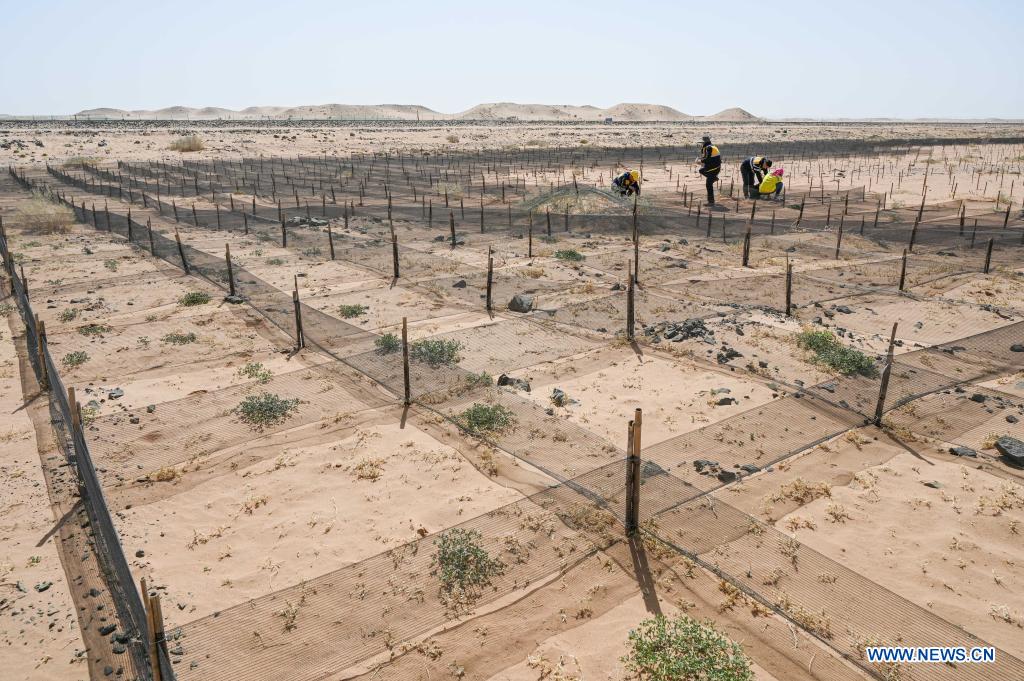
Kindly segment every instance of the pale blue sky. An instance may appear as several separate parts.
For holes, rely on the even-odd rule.
[[[98,106],[153,109],[172,105],[242,107],[253,105],[416,103],[444,112],[457,112],[481,102],[500,101],[608,106],[621,102],[658,102],[695,115],[739,105],[760,116],[869,117],[1024,117],[1024,4],[1018,0],[961,2],[828,2],[780,1],[662,2],[657,0],[562,2],[444,2],[294,0],[290,2],[242,1],[0,0],[4,50],[0,66],[0,114],[70,113]]]

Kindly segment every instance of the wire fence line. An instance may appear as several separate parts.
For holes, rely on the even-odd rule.
[[[621,477],[605,473],[595,479],[586,478],[589,482],[585,485],[580,483],[580,472],[576,467],[574,454],[570,453],[564,456],[549,457],[549,461],[559,461],[563,468],[560,476],[557,467],[550,464],[541,467],[556,474],[556,479],[562,480],[562,485],[575,494],[585,492],[584,497],[593,503],[604,502],[604,506],[598,504],[598,508],[607,508],[607,504],[618,498],[621,492]],[[663,459],[663,466],[655,455],[650,459],[655,467],[651,469],[653,477],[671,483],[669,487],[673,492],[669,494],[655,494],[654,499],[671,499],[673,508],[669,509],[648,509],[651,513],[645,516],[644,520],[650,520],[662,514],[673,512],[675,516],[683,515],[683,521],[688,521],[691,514],[696,512],[691,509],[688,513],[678,514],[677,510],[686,507],[687,503],[694,502],[706,497],[706,493],[722,485],[708,485],[705,478],[698,488],[677,478],[675,473],[670,475],[666,473],[663,479],[658,471],[663,471],[672,463],[678,468],[680,464],[679,460],[668,461]],[[1003,341],[1011,336],[1004,335],[986,342],[978,342],[965,346],[966,350],[953,350],[962,354],[958,368],[978,366],[969,376],[980,376],[1002,367],[1014,367],[1020,363],[1014,363],[1015,358],[1010,355]],[[432,408],[448,404],[456,408],[443,413],[454,419],[459,407],[465,405],[473,396],[460,395],[461,399],[453,399],[447,396],[450,387],[458,386],[465,377],[465,372],[452,371],[450,380],[441,380],[440,384],[444,389],[436,390],[429,400],[422,400],[423,395],[416,396]],[[864,422],[864,418],[855,416],[851,417],[849,409],[844,409],[835,425],[835,431],[830,431],[826,429],[816,432],[814,438],[808,439],[811,434],[804,431],[793,443],[798,447],[797,451],[811,443],[840,433],[849,428]],[[324,344],[329,348],[333,348],[336,354],[345,343],[337,343],[338,339],[354,340],[349,336],[358,336],[355,343],[346,347],[365,346],[366,337],[336,326],[344,323],[337,320],[324,320],[323,328],[329,341]],[[908,381],[908,388],[896,392],[900,400],[910,399],[924,391],[944,388],[949,385],[950,379],[934,380],[929,379],[925,380],[915,377],[914,381]],[[808,622],[804,611],[794,610],[791,601],[788,607],[784,607],[785,603],[780,604],[767,597],[761,597],[765,602],[771,604],[776,611],[814,633],[813,622]],[[394,378],[387,378],[386,374],[392,376],[398,373],[393,370],[383,371],[378,367],[365,364],[367,360],[377,360],[373,357],[360,352],[363,359],[356,361],[351,356],[347,359],[362,367],[367,374],[384,378],[383,383],[391,388],[397,384]],[[499,446],[530,461],[540,461],[534,452],[524,451],[520,443],[517,447],[516,443],[497,441]],[[701,552],[680,544],[674,540],[674,535],[662,533],[654,529],[649,531],[658,538],[672,541],[674,545],[688,555],[692,555],[695,559],[700,558]],[[124,236],[131,234],[136,242],[145,248],[145,241],[141,225],[136,225],[131,231],[124,225]],[[729,578],[731,583],[736,583],[741,588],[751,589],[753,593],[760,593],[748,585],[743,585],[743,581],[730,571],[724,571],[720,566],[710,565]],[[614,460],[621,459],[622,452],[618,451],[611,456],[612,461],[595,470],[602,470],[606,468],[610,471],[621,470],[621,464],[616,464]],[[206,269],[201,265],[196,268],[199,273],[209,277],[216,283],[223,285],[223,279],[211,274],[215,269]],[[82,219],[89,224],[89,217],[94,225],[99,219],[96,212],[81,210]],[[194,249],[186,251],[185,261],[191,263],[193,256],[201,263],[203,254]],[[823,398],[822,403],[827,401],[827,395],[835,395],[835,385],[831,390],[825,389],[818,390]],[[176,247],[171,246],[174,242],[169,242],[162,251],[170,254],[172,263]],[[840,654],[854,658],[857,652],[837,646]],[[863,411],[859,402],[847,402],[847,407],[853,404],[852,412]],[[273,621],[273,617],[281,617],[272,610],[264,611],[264,617]],[[834,606],[828,606],[836,612],[836,616],[840,621],[844,614],[842,609]],[[836,643],[829,643],[830,638],[818,632],[817,635],[833,648],[837,648]],[[899,602],[901,607],[908,606],[911,610],[915,607],[898,599],[895,595],[892,595],[893,602]],[[862,385],[851,390],[851,394],[859,395],[866,391]],[[510,403],[515,402],[506,394],[497,394],[494,399],[506,399]],[[118,226],[118,220],[115,216],[112,231],[122,233],[122,229]],[[321,333],[315,330],[310,337],[316,342]],[[783,449],[779,452],[783,457],[793,450]],[[806,400],[796,407],[799,410],[812,400]],[[1014,658],[1007,655],[1005,657],[1010,665],[1014,664]],[[443,397],[440,403],[434,401],[438,393]],[[694,445],[688,445],[684,451],[693,451]],[[819,412],[807,422],[817,421]],[[287,305],[284,310],[275,310],[287,316]],[[209,672],[209,666],[203,665],[204,673]],[[651,477],[648,475],[646,484],[650,484]],[[772,414],[771,420],[777,420],[777,416]],[[241,274],[240,278],[246,279],[247,274]],[[291,594],[299,599],[302,594]],[[919,367],[911,365],[908,371]],[[813,397],[813,388],[807,392]],[[341,331],[330,331],[334,328],[340,328]],[[796,405],[795,400],[786,404]],[[808,593],[804,598],[810,598],[812,594]],[[983,675],[975,678],[988,678]],[[748,413],[745,418],[752,418]],[[181,252],[177,254],[180,261]],[[911,617],[909,621],[913,621],[915,617]],[[921,640],[929,640],[926,636]],[[281,327],[287,329],[287,324]],[[276,597],[279,605],[280,598]],[[839,397],[839,401],[846,401]],[[614,513],[618,517],[622,514]],[[801,606],[806,610],[808,606]],[[606,481],[613,480],[612,484]],[[869,386],[875,388],[876,384]],[[600,481],[604,487],[599,486]],[[584,471],[583,476],[588,476]],[[651,497],[645,494],[645,498]],[[580,434],[581,438],[586,436]]]
[[[80,416],[69,402],[67,390],[61,378],[59,364],[52,359],[44,334],[40,333],[25,285],[15,268],[6,238],[0,235],[0,254],[6,264],[14,298],[25,326],[28,354],[40,384],[47,389],[53,426],[66,457],[76,473],[82,501],[88,514],[95,544],[94,549],[116,608],[119,621],[124,630],[118,633],[127,639],[126,647],[131,658],[130,666],[140,674],[152,676],[147,642],[155,637],[147,622],[146,610],[135,583],[103,492],[103,487],[92,458],[88,443],[80,426]],[[159,663],[165,679],[175,679],[165,645],[158,646]]]

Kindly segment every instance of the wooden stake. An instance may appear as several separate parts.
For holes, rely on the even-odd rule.
[[[887,390],[891,374],[893,363],[893,356],[895,337],[898,323],[894,321],[887,352],[887,358],[886,365],[883,371],[880,384],[878,399],[873,422],[878,427],[881,423]]]
[[[839,258],[844,227],[845,213],[841,215],[840,222],[837,232],[837,238],[836,242],[835,255],[834,259],[838,260]]]
[[[301,349],[305,347],[304,337],[302,324],[301,311],[298,289],[296,283],[296,287],[293,291],[293,298],[294,314],[296,331],[297,349]]]
[[[182,268],[186,275],[190,274],[190,269],[184,252],[182,243],[177,229],[175,226],[175,238],[180,258],[182,262]]]
[[[987,249],[983,273],[989,274],[992,254],[993,250],[994,240],[995,239],[991,238],[988,241]]]
[[[330,223],[328,223],[327,228],[327,233],[329,246],[330,258],[332,261],[335,260],[335,252],[333,240],[333,236],[332,229]]]
[[[409,356],[409,349],[407,327],[407,318],[403,316],[402,323],[402,339],[403,361],[404,389],[404,405],[408,407],[411,403],[411,386]]]
[[[742,267],[749,267],[749,260],[751,236],[752,224],[748,223],[744,237],[742,253]]]
[[[235,284],[233,274],[233,269],[230,251],[230,247],[229,243],[225,243],[225,255],[227,270],[229,285],[229,296],[234,297],[236,296]]]
[[[454,249],[456,246],[456,234],[455,227],[454,212],[450,210],[449,213],[449,222],[451,243],[451,247]]]
[[[626,487],[627,491],[626,516],[626,530],[627,536],[635,536],[639,528],[639,503],[641,476],[641,449],[642,409],[636,408],[634,418],[629,424],[629,440],[627,444],[627,480]]]
[[[493,260],[491,246],[488,246],[488,261],[487,259],[488,266],[487,277],[486,300],[486,309],[489,313],[492,308],[492,294],[493,272]]]
[[[398,251],[397,235],[392,231],[392,244],[393,266],[393,274],[395,279],[398,279],[400,275],[400,269]]]
[[[792,269],[792,265],[787,258],[786,271],[785,300],[785,316],[791,316],[792,308],[792,277],[793,273]]]
[[[900,274],[898,290],[903,291],[905,286],[906,270],[907,267],[908,253],[907,249],[904,248],[901,261],[901,270]]]

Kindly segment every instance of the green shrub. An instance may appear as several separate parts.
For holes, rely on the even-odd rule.
[[[114,272],[118,271],[119,263],[116,259],[105,259],[104,264],[105,268]]]
[[[275,394],[264,392],[259,394],[248,396],[236,407],[236,411],[242,420],[258,430],[266,426],[278,424],[286,420],[298,407],[299,402],[297,398],[292,399],[282,398]]]
[[[494,382],[492,376],[486,372],[474,373],[470,372],[466,377],[466,382],[469,388],[473,388],[491,386]]]
[[[0,318],[5,318],[14,310],[14,306],[9,303],[2,303],[0,306]]]
[[[67,354],[61,359],[62,363],[65,367],[74,368],[80,366],[89,360],[89,357],[87,353],[83,351],[74,351]]]
[[[319,246],[315,246],[310,248],[304,249],[302,252],[304,256],[309,257],[318,257],[322,255],[322,251]]]
[[[272,372],[267,369],[260,362],[248,362],[237,372],[240,376],[255,380],[261,384],[267,383],[273,376]]]
[[[160,340],[164,343],[175,345],[183,345],[193,343],[197,341],[197,337],[195,333],[191,332],[187,333],[172,332],[163,336]]]
[[[427,339],[414,342],[410,347],[410,355],[412,359],[429,365],[434,368],[444,365],[453,365],[459,361],[459,350],[463,347],[461,343],[455,340],[439,339]]]
[[[343,318],[349,319],[361,316],[366,313],[369,307],[359,304],[344,304],[339,306],[339,312]]]
[[[58,313],[58,320],[62,322],[69,322],[74,320],[78,316],[79,310],[75,308],[67,308]]]
[[[569,262],[580,262],[586,259],[584,255],[573,249],[568,249],[564,250],[559,250],[554,253],[554,257],[557,259]]]
[[[23,244],[22,247],[27,248],[31,248],[38,247],[42,245],[41,242],[32,240],[34,241],[29,241]]]
[[[377,353],[383,355],[389,354],[397,352],[401,349],[401,339],[395,334],[391,333],[387,333],[375,339],[374,343]]]
[[[878,372],[873,359],[861,351],[843,345],[830,330],[814,330],[808,329],[798,334],[798,346],[814,353],[813,362],[829,367],[844,375],[858,374],[869,377],[877,376]]]
[[[81,326],[76,330],[81,334],[87,336],[99,336],[112,330],[112,327],[106,324],[100,323],[91,323]]]
[[[658,615],[641,623],[629,633],[629,653],[620,659],[632,675],[645,681],[753,681],[754,675],[750,668],[751,663],[744,653],[741,646],[716,631],[711,621],[700,622],[683,615],[671,619]]]
[[[185,293],[178,301],[180,306],[194,306],[203,305],[209,303],[211,299],[210,295],[208,293],[200,291]]]
[[[269,266],[278,266],[284,264],[284,259],[277,257],[273,257],[265,260],[265,264]]]
[[[501,405],[491,405],[475,403],[457,417],[457,421],[468,431],[475,434],[485,434],[499,432],[509,429],[515,422],[514,415],[509,409]]]
[[[478,531],[454,528],[440,535],[434,542],[437,549],[432,557],[431,574],[439,578],[441,598],[449,605],[455,605],[471,603],[477,598],[483,588],[490,585],[493,578],[502,574],[506,567],[499,558],[492,558],[481,544],[483,538]]]

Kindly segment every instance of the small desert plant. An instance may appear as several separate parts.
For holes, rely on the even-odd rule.
[[[568,249],[564,250],[559,250],[554,253],[554,257],[557,259],[569,262],[580,262],[586,259],[584,255],[573,249]]]
[[[344,304],[339,306],[339,312],[342,317],[347,319],[361,316],[366,313],[369,307],[359,304]]]
[[[35,195],[31,200],[21,203],[13,221],[28,233],[50,234],[55,233],[67,233],[74,222],[74,213],[65,206],[53,203],[40,195]]]
[[[453,365],[459,361],[459,351],[462,347],[461,343],[455,340],[439,339],[427,339],[414,342],[410,347],[410,355],[413,360],[425,363],[435,368],[444,365]]]
[[[81,326],[76,330],[81,334],[87,336],[99,336],[112,330],[112,327],[106,324],[100,323],[91,323]]]
[[[401,341],[397,335],[392,333],[387,333],[375,339],[374,343],[377,353],[383,355],[389,354],[397,352],[401,349]]]
[[[449,143],[454,144],[459,142],[460,140],[458,136],[451,134],[446,136],[446,141]]]
[[[482,545],[482,536],[478,531],[459,528],[454,528],[440,535],[434,542],[437,550],[432,557],[432,575],[437,576],[441,584],[440,590],[443,599],[450,604],[470,603],[474,600],[482,588],[491,584],[492,578],[502,574],[506,567],[500,559],[491,557]]]
[[[318,257],[322,255],[322,251],[320,247],[315,246],[310,248],[304,249],[302,252],[304,256],[309,257]]]
[[[204,141],[197,135],[189,135],[177,139],[171,142],[168,147],[170,150],[182,152],[193,152],[205,149]]]
[[[484,434],[505,431],[515,423],[515,417],[509,409],[501,405],[490,405],[475,403],[457,417],[458,422],[471,433]]]
[[[473,388],[491,386],[494,382],[492,376],[486,372],[474,373],[470,372],[466,377],[466,382],[468,387]]]
[[[265,368],[263,364],[258,362],[248,362],[237,372],[240,376],[252,379],[261,384],[267,383],[273,376],[272,372]]]
[[[284,264],[284,259],[277,257],[272,257],[265,260],[265,264],[269,266],[278,266]]]
[[[118,271],[119,264],[116,259],[105,259],[104,264],[105,268],[114,272]]]
[[[809,329],[798,334],[798,346],[814,353],[814,362],[831,368],[844,375],[858,374],[869,377],[876,376],[878,372],[874,362],[869,356],[858,350],[843,345],[831,331],[823,330],[816,331]]]
[[[243,421],[257,429],[283,422],[298,408],[299,401],[296,397],[292,399],[282,398],[275,394],[264,392],[259,394],[246,396],[235,410]]]
[[[80,311],[75,308],[68,308],[58,313],[58,320],[62,322],[69,322],[74,320],[78,315]]]
[[[731,641],[715,629],[711,621],[700,622],[684,615],[671,619],[658,615],[643,622],[629,633],[629,652],[621,659],[628,671],[638,678],[648,681],[752,681],[754,677],[749,660],[738,643]]]
[[[197,341],[197,335],[193,332],[186,333],[172,332],[163,336],[160,340],[164,343],[174,345],[183,345],[193,343]]]
[[[65,367],[72,368],[80,366],[89,360],[88,354],[84,351],[74,351],[67,354],[62,358],[62,363]]]
[[[188,292],[181,297],[178,302],[180,306],[196,306],[209,303],[211,299],[208,293],[200,291],[193,292]]]
[[[9,303],[2,303],[0,306],[0,318],[5,318],[14,310],[14,306]]]

